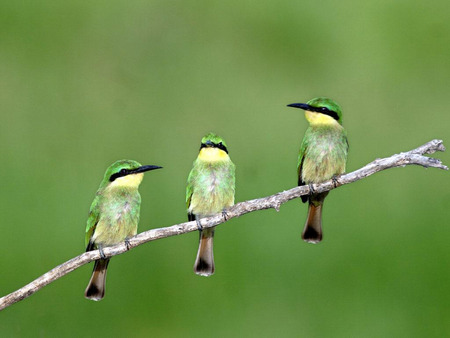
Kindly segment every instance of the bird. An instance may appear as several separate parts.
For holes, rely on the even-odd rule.
[[[336,180],[337,176],[345,172],[348,150],[348,143],[346,130],[342,127],[342,111],[340,106],[333,100],[325,97],[320,97],[309,100],[307,103],[297,103],[289,104],[288,107],[299,108],[305,110],[305,116],[309,124],[300,147],[297,169],[299,186],[307,184],[311,186],[311,184],[318,183],[331,179]],[[315,244],[320,242],[323,236],[322,231],[322,209],[325,198],[329,192],[317,193],[312,192],[309,196],[301,196],[303,202],[309,201],[308,213],[306,223],[302,235],[304,241]]]
[[[95,261],[94,267],[91,278],[85,292],[85,297],[90,300],[99,301],[104,297],[107,268],[110,259],[105,257],[103,250],[104,247],[111,246],[124,241],[129,246],[128,239],[136,234],[139,220],[141,199],[138,188],[143,178],[144,172],[161,168],[163,167],[152,165],[143,165],[133,160],[119,160],[110,165],[106,171],[91,206],[87,222],[85,239],[86,251],[99,249],[102,258]]]
[[[189,221],[196,220],[199,227],[199,246],[194,266],[194,271],[197,275],[204,276],[211,276],[215,270],[213,248],[214,227],[204,229],[200,226],[199,219],[205,217],[211,216],[222,212],[226,217],[226,209],[234,205],[235,191],[235,166],[228,154],[227,144],[224,139],[213,133],[209,133],[202,138],[199,153],[188,176],[186,192],[186,200],[188,216]]]

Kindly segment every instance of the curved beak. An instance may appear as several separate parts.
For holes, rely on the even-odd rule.
[[[305,110],[311,110],[311,106],[307,104],[303,103],[292,103],[294,104],[289,104],[286,106],[290,107],[299,108]]]
[[[131,171],[130,173],[134,174],[138,173],[142,173],[148,171],[162,168],[162,167],[154,165],[145,165]]]

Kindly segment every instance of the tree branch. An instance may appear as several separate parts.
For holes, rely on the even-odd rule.
[[[339,176],[334,180],[312,185],[313,191],[317,193],[328,191],[342,185],[351,183],[362,179],[382,170],[409,165],[419,165],[426,168],[431,167],[448,170],[447,166],[443,165],[440,160],[422,155],[446,151],[442,140],[433,140],[423,145],[410,151],[374,161],[361,168],[350,173]],[[226,218],[221,214],[206,218],[200,219],[201,227],[207,228],[219,225],[229,219],[241,216],[254,211],[273,208],[279,211],[280,206],[288,201],[310,193],[310,186],[299,186],[267,197],[250,200],[239,203],[227,210]],[[45,286],[85,264],[100,258],[100,251],[96,250],[81,254],[56,267],[18,290],[0,298],[0,310],[28,297],[41,289]],[[140,233],[129,240],[130,249],[150,241],[191,232],[198,229],[195,221],[190,221],[163,228],[153,229]],[[128,250],[124,242],[104,249],[104,255],[109,257],[124,253]]]

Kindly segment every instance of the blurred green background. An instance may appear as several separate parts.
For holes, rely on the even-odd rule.
[[[348,172],[358,168],[375,159],[414,148],[434,138],[442,138],[450,147],[450,28],[448,0],[437,0],[431,4],[417,1],[231,1],[0,1],[0,124],[1,296],[15,290],[59,264],[84,251],[84,231],[88,209],[107,166],[118,159],[127,158],[164,166],[164,170],[147,173],[140,190],[143,200],[139,232],[186,221],[184,194],[186,178],[198,151],[201,137],[211,130],[225,137],[237,169],[236,201],[266,196],[295,186],[297,152],[307,124],[302,112],[284,105],[326,95],[341,103],[350,144]],[[155,241],[113,258],[109,269],[106,298],[97,304],[83,298],[93,264],[82,267],[0,313],[0,331],[3,337],[99,336],[172,337],[240,336],[267,337],[442,337],[450,334],[449,172],[410,166],[386,171],[331,192],[324,209],[324,242],[315,246],[300,241],[307,208],[298,199],[283,205],[279,214],[273,210],[256,212],[231,221],[217,228],[215,244],[216,274],[209,279],[195,276],[192,269],[197,248],[197,233]],[[436,155],[449,165],[449,152]]]

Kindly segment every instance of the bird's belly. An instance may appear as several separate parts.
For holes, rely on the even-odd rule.
[[[190,206],[188,211],[193,214],[197,215],[208,216],[222,212],[222,210],[231,206],[234,204],[234,189],[223,179],[214,175],[208,175],[210,176],[197,184],[192,195]]]
[[[308,152],[305,157],[302,167],[302,179],[306,184],[322,182],[332,178],[333,176],[341,174],[345,172],[346,156],[346,150],[338,145],[328,142],[321,143],[318,143],[313,146],[309,147]]]
[[[103,212],[94,232],[93,237],[94,243],[106,246],[114,245],[123,241],[127,238],[134,236],[137,232],[137,227],[139,219],[138,213],[134,212],[127,205],[119,211],[116,210],[107,212]]]

